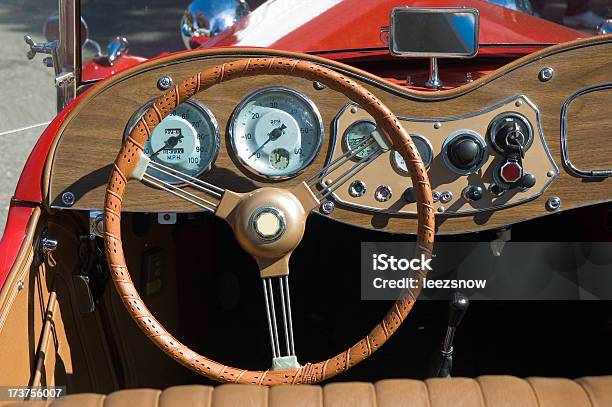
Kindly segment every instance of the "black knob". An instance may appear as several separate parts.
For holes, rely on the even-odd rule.
[[[481,144],[477,142],[473,135],[468,134],[461,135],[449,143],[446,153],[449,161],[456,169],[463,171],[474,171],[478,169],[483,158],[484,150]]]
[[[415,193],[412,187],[409,187],[404,191],[403,196],[404,200],[409,203],[413,203],[417,202]]]
[[[536,183],[536,177],[531,174],[527,173],[522,176],[521,181],[521,186],[525,188],[529,188],[533,187]]]
[[[467,186],[463,191],[463,195],[466,200],[471,201],[476,201],[480,200],[483,196],[484,191],[482,190],[484,189],[479,186]]]
[[[461,322],[463,318],[466,313],[469,306],[469,299],[464,295],[456,291],[449,303],[449,307],[448,326],[457,328]]]

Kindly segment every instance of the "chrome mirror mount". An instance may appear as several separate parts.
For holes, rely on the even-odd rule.
[[[127,52],[129,45],[128,40],[124,37],[116,37],[108,43],[107,48],[107,55],[108,63],[112,66],[115,61],[123,54]]]
[[[477,54],[479,45],[479,13],[477,9],[469,8],[428,8],[398,7],[391,10],[390,21],[390,27],[381,27],[381,34],[386,34],[388,46],[391,54],[400,57],[425,57],[430,58],[429,80],[424,85],[432,89],[442,89],[443,83],[439,77],[438,58],[472,58]]]
[[[611,34],[612,32],[612,19],[608,19],[598,25],[597,30],[597,34],[600,35],[604,35]]]
[[[251,11],[247,3],[243,0],[219,0],[215,1],[205,0],[194,0],[189,5],[185,11],[181,21],[180,30],[184,45],[188,50],[196,47],[191,38],[199,37],[205,39],[211,38],[220,34],[230,28],[241,19],[250,13]]]

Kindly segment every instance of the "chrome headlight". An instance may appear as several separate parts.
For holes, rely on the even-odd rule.
[[[191,50],[191,37],[201,37],[210,38],[220,34],[232,26],[238,21],[250,13],[250,9],[247,3],[243,0],[194,0],[187,8],[181,21],[181,35],[186,48]]]

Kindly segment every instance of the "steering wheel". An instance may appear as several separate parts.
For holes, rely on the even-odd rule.
[[[125,140],[115,161],[105,194],[104,219],[104,239],[107,256],[114,284],[129,313],[147,337],[168,355],[188,368],[211,379],[224,382],[270,385],[293,383],[315,383],[339,374],[364,360],[384,344],[406,318],[418,296],[419,288],[398,299],[380,323],[375,326],[367,336],[343,352],[327,360],[299,365],[293,350],[290,307],[288,278],[289,272],[289,257],[302,239],[308,214],[319,205],[317,187],[303,182],[289,190],[280,188],[264,187],[248,193],[237,193],[219,188],[194,178],[188,183],[219,197],[218,205],[206,199],[207,207],[228,222],[242,248],[256,259],[263,283],[274,358],[272,370],[253,371],[227,366],[198,354],[181,343],[156,320],[142,300],[131,279],[123,253],[120,224],[122,201],[128,179],[143,180],[145,170],[150,161],[143,152],[143,146],[155,127],[181,103],[196,94],[217,84],[239,78],[260,75],[292,76],[319,82],[336,91],[340,92],[367,111],[375,120],[383,134],[377,136],[402,155],[409,169],[417,202],[418,222],[416,255],[430,257],[434,236],[434,215],[432,194],[426,170],[416,148],[407,132],[399,123],[395,115],[376,97],[365,88],[344,75],[317,64],[300,60],[281,58],[250,58],[222,64],[202,71],[162,94],[142,117]],[[288,356],[280,356],[278,334],[274,335],[272,321],[276,330],[276,316],[272,294],[271,279],[279,279]],[[416,272],[421,279],[426,274],[424,270]]]

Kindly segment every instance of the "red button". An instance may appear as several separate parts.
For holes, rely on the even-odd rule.
[[[502,165],[500,169],[500,175],[503,180],[508,183],[512,183],[516,182],[521,178],[522,174],[522,167],[518,163],[513,161],[509,161]]]

